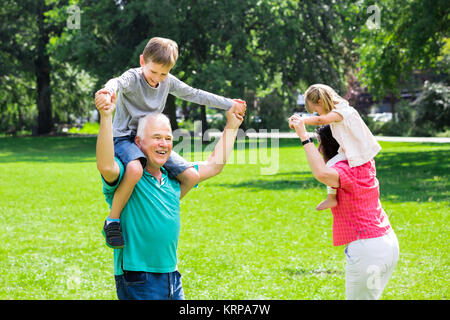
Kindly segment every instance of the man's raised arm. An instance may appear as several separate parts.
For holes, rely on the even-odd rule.
[[[214,150],[207,161],[201,162],[198,164],[199,182],[203,181],[216,175],[221,172],[230,154],[233,149],[238,130],[239,127],[243,120],[242,116],[235,114],[231,109],[226,112],[227,122],[221,137]],[[193,187],[186,187],[181,184],[181,194],[184,195]]]
[[[219,141],[216,145],[214,150],[210,156],[207,161],[199,163],[198,167],[199,171],[200,182],[210,178],[220,173],[225,165],[228,158],[233,149],[239,127],[243,121],[243,117],[232,112],[232,110],[228,110],[226,113],[227,119],[227,123],[225,127],[221,137]]]
[[[96,150],[97,167],[106,182],[112,183],[119,177],[120,171],[119,165],[117,163],[114,158],[113,128],[112,127],[113,112],[115,108],[115,104],[116,96],[113,94],[110,105],[105,107],[100,107],[99,101],[102,100],[101,94],[96,94],[95,103],[100,115],[100,127],[97,139]]]

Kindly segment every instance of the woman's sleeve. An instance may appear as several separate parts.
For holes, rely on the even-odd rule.
[[[350,166],[344,162],[339,162],[332,166],[333,170],[334,169],[338,172],[339,176],[339,180],[340,186],[338,189],[340,188],[346,190],[351,190],[353,185],[354,179],[352,173],[352,168],[348,167]]]

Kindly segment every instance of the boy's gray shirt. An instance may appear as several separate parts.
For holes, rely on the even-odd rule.
[[[158,87],[154,88],[149,85],[145,79],[141,68],[134,68],[128,70],[119,77],[111,79],[105,84],[105,88],[111,93],[118,92],[116,103],[116,111],[113,123],[113,137],[129,136],[136,133],[139,118],[150,113],[162,113],[169,93],[181,99],[202,105],[211,106],[224,110],[228,110],[233,105],[233,100],[201,90],[193,88],[188,85],[169,73],[167,77],[159,83]]]

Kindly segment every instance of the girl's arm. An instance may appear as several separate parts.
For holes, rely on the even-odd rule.
[[[343,120],[343,118],[339,113],[335,112],[329,112],[328,114],[317,116],[302,118],[300,119],[302,120],[304,124],[313,125],[319,125],[317,126],[325,125],[329,124],[333,122],[338,122]]]

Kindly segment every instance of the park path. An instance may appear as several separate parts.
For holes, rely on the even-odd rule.
[[[380,141],[397,142],[408,142],[431,143],[450,143],[450,138],[442,137],[404,137],[382,136],[375,136],[376,140]],[[281,139],[292,138],[299,139],[295,132],[246,132],[247,138],[272,138],[277,139],[275,138]],[[221,132],[209,132],[209,135],[215,137],[221,135]]]
[[[429,143],[450,143],[450,138],[444,137],[406,137],[384,136],[375,136],[376,140],[380,141],[395,142],[406,142]],[[246,135],[248,138],[271,139],[269,138],[277,139],[299,139],[295,132],[247,132]],[[223,132],[212,130],[208,132],[209,137],[220,138]],[[97,135],[77,135],[68,135],[71,137],[97,137]],[[186,133],[191,136],[199,137],[200,136],[191,132]],[[238,133],[238,137],[240,138],[244,136],[244,131]]]

